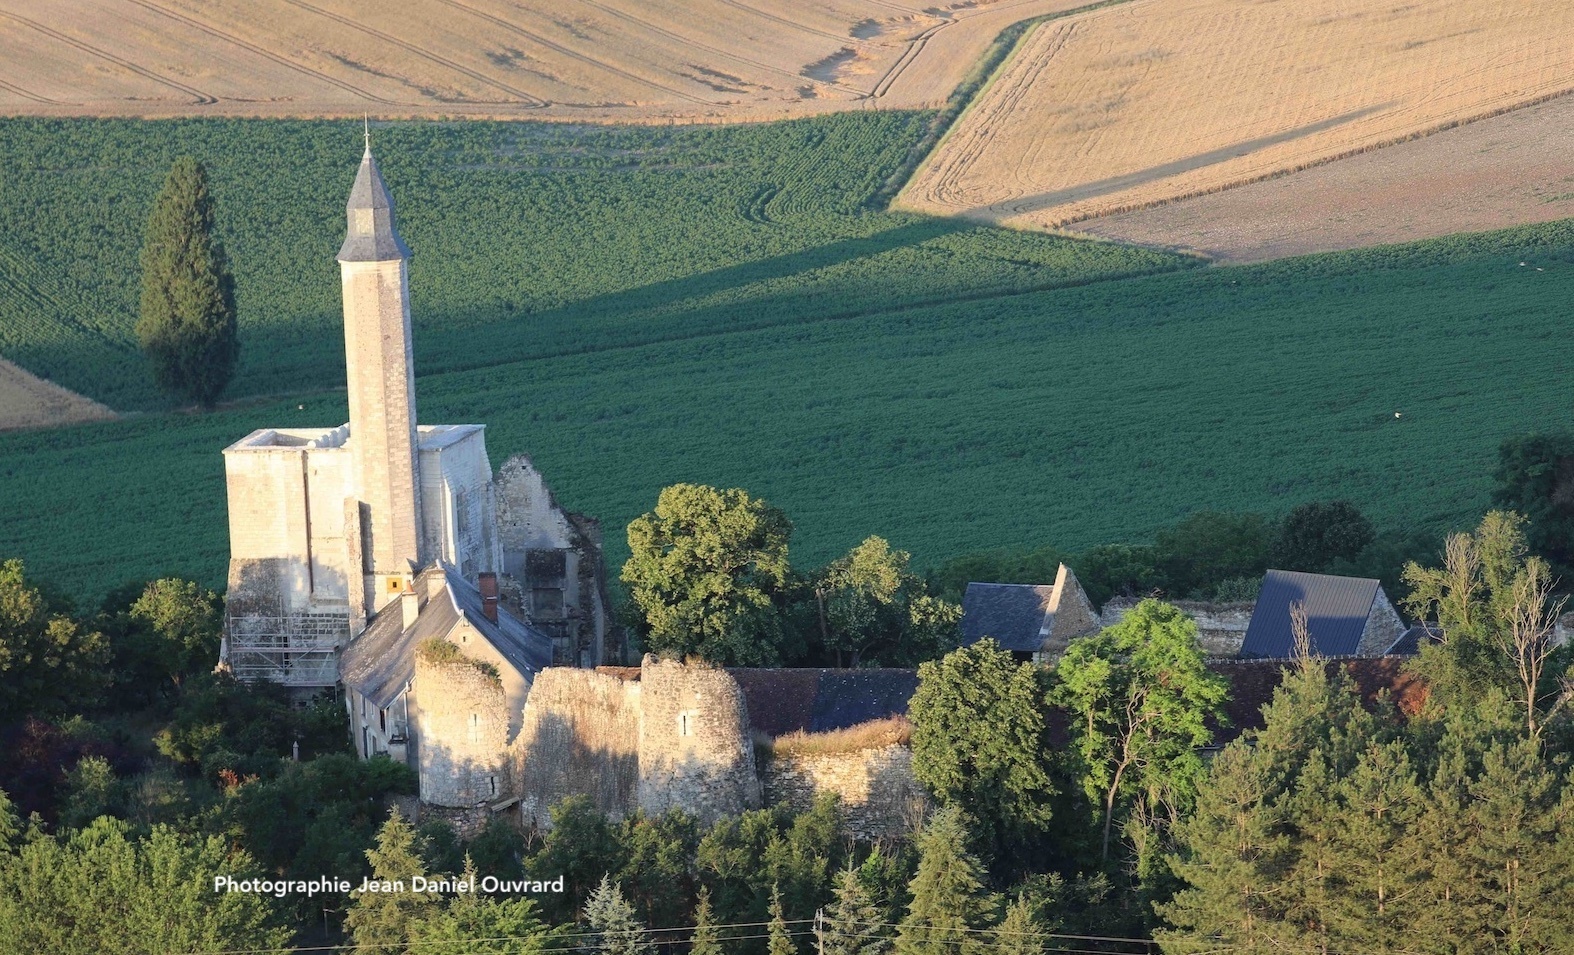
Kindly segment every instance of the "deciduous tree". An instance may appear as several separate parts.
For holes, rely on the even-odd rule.
[[[699,485],[679,484],[662,489],[655,510],[634,520],[627,529],[631,554],[621,574],[642,617],[645,638],[651,650],[681,658],[692,655],[719,665],[770,665],[780,658],[781,627],[776,605],[788,578],[788,543],[793,526],[782,512],[738,489],[724,490]]]
[[[1019,663],[987,638],[919,667],[919,686],[911,702],[913,769],[917,777],[943,805],[964,809],[988,835],[992,845],[1000,847],[1013,837],[1035,837],[1043,833],[1052,815],[1051,801],[1056,791],[1047,765],[1051,751],[1046,734],[1046,672],[1032,663]]]
[[[1172,820],[1188,809],[1204,767],[1197,750],[1212,739],[1211,725],[1220,719],[1228,685],[1207,669],[1197,638],[1195,623],[1173,606],[1151,599],[1141,602],[1117,624],[1097,634],[1073,641],[1057,668],[1056,699],[1066,707],[1083,788],[1098,809],[1102,825],[1102,856],[1108,860],[1113,822],[1140,799],[1150,813],[1161,809]]]

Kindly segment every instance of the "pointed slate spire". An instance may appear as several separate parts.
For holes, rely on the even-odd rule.
[[[347,204],[348,228],[346,238],[337,256],[339,262],[384,261],[409,258],[410,251],[397,232],[394,220],[394,205],[371,152],[368,133],[366,149]]]

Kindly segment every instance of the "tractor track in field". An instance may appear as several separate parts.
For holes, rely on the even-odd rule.
[[[219,29],[207,23],[171,10],[149,0],[127,0],[127,2],[176,21],[304,75],[316,79],[373,102],[397,106],[411,106],[416,104],[388,99],[369,92],[322,71],[302,64]]]
[[[301,0],[283,0],[287,3],[378,39],[486,85],[497,89],[523,100],[523,104],[507,101],[468,101],[483,105],[523,105],[527,108],[542,108],[552,105],[547,101],[522,90],[517,89],[440,55],[349,18],[318,7]]]
[[[170,80],[134,63],[82,41],[76,39],[30,19],[9,11],[0,11],[0,16],[6,17],[50,38],[97,57],[143,77],[192,97],[195,105],[211,105],[218,102],[217,98],[195,88]]]
[[[680,90],[671,88],[565,46],[501,18],[485,12],[458,0],[436,0],[440,3],[509,30],[555,52],[596,68],[699,105],[711,105],[709,101]]]

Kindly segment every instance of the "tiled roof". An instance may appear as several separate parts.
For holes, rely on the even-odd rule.
[[[964,594],[962,628],[964,645],[970,645],[988,636],[1005,649],[1022,652],[1035,652],[1043,648],[1043,634],[1053,603],[1054,589],[1052,585],[1005,584],[970,582]]]
[[[1231,693],[1225,709],[1231,725],[1219,731],[1216,742],[1223,744],[1235,739],[1248,729],[1260,729],[1264,725],[1262,710],[1271,700],[1289,664],[1282,661],[1260,660],[1237,660],[1233,661],[1209,661],[1209,669],[1229,680]],[[1380,694],[1386,692],[1403,714],[1409,716],[1419,712],[1426,700],[1428,691],[1424,683],[1404,670],[1405,659],[1391,656],[1371,658],[1323,661],[1329,675],[1341,671],[1352,679],[1366,706],[1374,706]]]
[[[1293,654],[1290,608],[1294,602],[1301,601],[1306,609],[1313,653],[1324,657],[1348,656],[1356,653],[1379,588],[1379,580],[1270,570],[1266,574],[1240,653],[1240,657],[1276,660],[1289,659]]]

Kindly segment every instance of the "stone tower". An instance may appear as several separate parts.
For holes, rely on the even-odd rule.
[[[412,571],[425,563],[419,523],[421,508],[417,453],[418,444],[407,270],[409,251],[396,230],[393,205],[368,144],[347,204],[348,231],[337,257],[341,267],[350,428],[351,480],[359,495],[362,565],[368,609],[374,613],[408,586]]]

